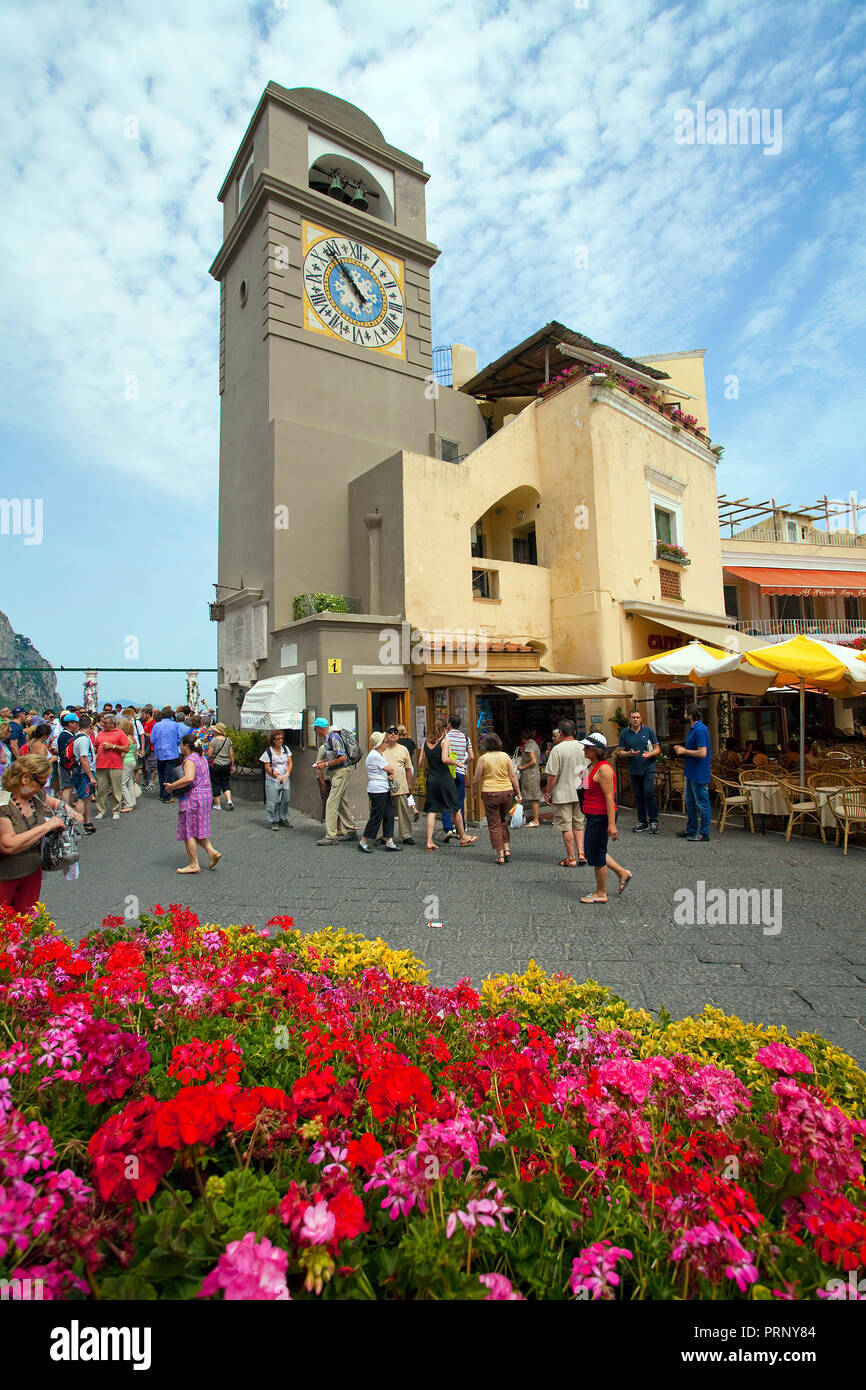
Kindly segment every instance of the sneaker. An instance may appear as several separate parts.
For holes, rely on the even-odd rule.
[[[709,834],[702,834],[698,837],[701,842],[709,842],[710,838]]]
[[[648,824],[645,823],[641,824],[637,824],[633,829],[633,833],[641,833],[646,832],[649,828]]]
[[[446,843],[452,839],[458,838],[456,830],[450,830],[445,832],[444,837],[443,843]]]
[[[681,832],[676,832],[677,838],[688,839],[696,838],[686,831]]]
[[[229,802],[226,808],[227,811],[232,812],[235,810],[235,806],[233,802]]]
[[[291,828],[291,822],[288,820],[280,820],[279,824],[288,828]]]
[[[394,844],[390,844],[384,843],[384,849],[390,851],[402,851],[402,846],[395,843]]]
[[[402,842],[403,844],[414,845],[416,843],[414,838],[410,836],[403,839]]]
[[[273,823],[270,827],[272,831],[278,832],[279,828],[279,824],[277,823]]]
[[[120,815],[121,813],[116,811],[112,815],[112,819],[116,820],[120,820]]]
[[[659,822],[650,822],[650,832],[653,834],[659,834]]]
[[[326,836],[316,841],[317,845],[331,846],[340,844],[341,842],[338,837],[330,837]]]
[[[221,806],[218,804],[213,805],[211,809],[213,814],[221,810]]]
[[[709,836],[703,837],[698,834],[688,834],[684,837],[691,842],[699,842],[702,840],[709,840]]]
[[[105,813],[98,810],[95,814],[94,819],[100,820],[104,817]]]
[[[359,851],[369,855],[373,852],[370,846],[359,841],[358,846]]]
[[[353,829],[346,833],[345,837],[344,837],[346,841],[351,841],[358,840],[358,833],[357,829]]]

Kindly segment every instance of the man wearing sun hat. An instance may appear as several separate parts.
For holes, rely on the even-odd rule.
[[[313,727],[321,731],[323,741],[319,749],[315,769],[329,783],[329,792],[325,808],[326,830],[325,836],[316,841],[320,845],[332,845],[341,843],[345,839],[352,840],[357,839],[358,833],[353,810],[348,798],[347,785],[351,772],[344,744],[338,728],[320,716],[314,722]],[[343,837],[339,832],[340,823],[349,828]]]

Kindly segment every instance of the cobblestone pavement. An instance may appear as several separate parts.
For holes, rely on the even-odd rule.
[[[616,856],[635,876],[620,898],[612,875],[610,904],[585,907],[577,900],[594,885],[590,869],[561,869],[562,839],[551,827],[515,832],[512,864],[496,867],[485,828],[475,827],[479,842],[462,850],[453,843],[427,855],[421,821],[415,847],[363,856],[353,843],[318,848],[319,824],[293,812],[293,828],[273,833],[266,827],[263,809],[247,803],[212,817],[212,839],[225,856],[216,871],[178,877],[184,853],[176,841],[176,809],[145,793],[132,817],[99,821],[98,833],[84,841],[80,879],[71,884],[55,873],[43,877],[43,896],[60,927],[77,937],[111,913],[132,915],[155,904],[186,903],[205,921],[264,924],[274,914],[289,913],[303,931],[332,924],[386,939],[392,946],[412,949],[429,966],[431,982],[449,984],[466,975],[477,983],[489,973],[522,971],[532,957],[547,970],[604,982],[634,1005],[685,1017],[712,1003],[744,1019],[821,1032],[866,1065],[866,851],[852,847],[847,858],[830,843],[746,832],[734,826],[707,844],[676,839],[683,818],[664,815],[659,836],[631,834],[635,814],[623,809]],[[686,910],[681,890],[690,889],[700,906],[699,880],[710,889],[768,889],[760,916],[738,925],[678,925],[675,918]]]

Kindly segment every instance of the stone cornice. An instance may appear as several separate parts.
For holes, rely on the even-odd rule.
[[[670,475],[664,473],[647,464],[644,470],[645,476],[650,484],[681,496],[687,487],[687,483]]]
[[[686,449],[704,462],[715,468],[719,460],[707,445],[703,445],[683,427],[675,431],[671,422],[647,406],[640,404],[636,398],[625,396],[615,388],[610,388],[590,380],[590,403],[602,402],[677,445]]]
[[[245,236],[250,223],[254,222],[269,199],[288,206],[301,215],[334,228],[338,233],[358,238],[405,260],[408,256],[430,268],[440,256],[440,250],[432,243],[413,238],[370,214],[353,209],[313,190],[298,188],[264,169],[257,178],[243,209],[232,226],[208,272],[217,280],[221,279],[236,249]]]

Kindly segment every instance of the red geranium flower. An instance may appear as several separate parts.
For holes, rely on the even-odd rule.
[[[350,1140],[347,1146],[347,1163],[354,1168],[360,1168],[371,1173],[376,1163],[383,1155],[384,1151],[381,1145],[370,1132],[366,1132],[357,1139]]]

